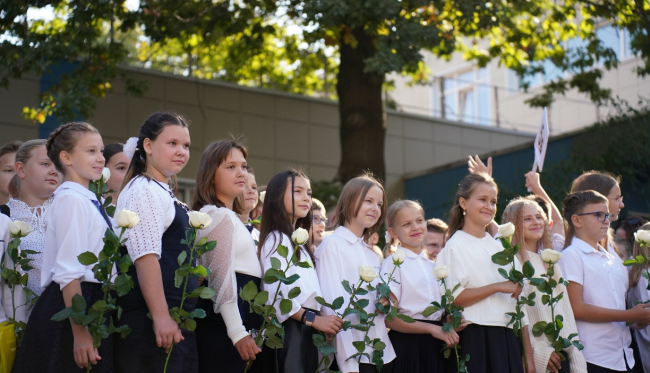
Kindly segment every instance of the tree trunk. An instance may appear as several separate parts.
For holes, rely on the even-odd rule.
[[[385,173],[384,147],[386,127],[382,101],[382,88],[385,76],[378,74],[364,72],[364,60],[375,54],[374,40],[361,29],[354,29],[352,33],[357,43],[356,47],[346,44],[343,40],[345,31],[340,37],[340,63],[336,88],[339,99],[341,155],[341,159],[337,179],[344,183],[366,171],[370,171],[379,179],[383,181]]]

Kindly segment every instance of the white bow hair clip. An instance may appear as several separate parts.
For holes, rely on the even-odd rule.
[[[386,244],[390,244],[392,239],[392,237],[388,231],[388,229],[385,233],[385,238],[384,236]]]
[[[130,161],[132,159],[134,154],[137,149],[138,139],[137,137],[130,137],[127,141],[123,148],[124,153]]]

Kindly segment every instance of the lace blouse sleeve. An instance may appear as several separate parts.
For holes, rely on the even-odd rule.
[[[212,219],[211,225],[198,233],[199,238],[206,236],[211,241],[217,241],[216,249],[204,254],[201,258],[201,264],[210,271],[208,278],[208,285],[216,291],[216,295],[213,299],[214,305],[214,312],[218,314],[224,304],[230,302],[236,302],[237,295],[236,280],[234,268],[234,249],[232,243],[233,239],[234,225],[232,221],[222,209],[211,206],[209,209],[204,208],[201,211],[209,214]]]
[[[124,204],[120,203],[118,209],[126,209],[135,212],[141,219],[139,224],[135,227],[126,231],[128,238],[126,245],[129,253],[133,261],[147,254],[156,254],[157,258],[160,259],[162,248],[162,239],[165,229],[165,222],[166,212],[164,206],[166,205],[159,194],[146,187],[136,187],[128,191]]]

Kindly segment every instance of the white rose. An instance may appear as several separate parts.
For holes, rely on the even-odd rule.
[[[298,245],[302,245],[302,244],[306,243],[309,238],[309,234],[308,231],[303,228],[297,228],[293,233],[291,237],[292,241]]]
[[[441,280],[447,278],[449,275],[449,267],[445,265],[438,265],[434,268],[433,272],[434,276],[437,280]]]
[[[101,179],[103,183],[106,183],[109,179],[111,175],[110,169],[106,167],[104,167],[102,172],[102,176]]]
[[[24,237],[31,233],[34,229],[29,225],[31,224],[21,221],[17,220],[10,223],[9,224],[9,229],[12,236],[19,237]]]
[[[116,212],[115,216],[115,220],[117,224],[121,227],[126,228],[133,228],[139,223],[140,219],[138,215],[134,212],[124,209]]]
[[[406,251],[400,248],[397,248],[395,252],[395,253],[392,254],[392,259],[393,261],[396,266],[401,264],[404,262],[406,255]]]
[[[190,224],[193,228],[200,229],[205,229],[211,224],[212,220],[208,214],[196,211],[190,211],[188,213]]]
[[[502,225],[499,225],[498,229],[498,233],[500,237],[505,237],[503,238],[511,237],[515,232],[515,225],[510,222]]]
[[[263,204],[265,196],[266,195],[266,191],[262,191],[259,195],[259,202],[260,200]]]
[[[650,244],[650,231],[648,230],[640,230],[634,233],[635,241],[636,241],[643,244]]]
[[[550,249],[543,249],[541,253],[542,262],[554,264],[558,262],[562,255],[560,252]]]
[[[360,266],[358,270],[359,270],[359,275],[362,280],[369,283],[373,281],[378,275],[375,270],[372,266]]]

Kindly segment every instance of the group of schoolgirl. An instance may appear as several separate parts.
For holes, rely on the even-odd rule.
[[[383,222],[406,254],[404,262],[394,271],[396,282],[391,283],[391,299],[380,298],[375,290],[359,297],[368,300],[366,311],[373,314],[376,302],[397,307],[399,312],[416,320],[411,324],[396,318],[390,322],[378,315],[368,333],[370,339],[379,338],[386,343],[383,372],[456,372],[455,359],[443,359],[442,348],[459,344],[461,356],[471,355],[467,365],[469,372],[527,372],[559,371],[561,360],[544,337],[535,337],[528,331],[534,323],[551,317],[541,302],[527,309],[522,343],[507,324],[519,294],[535,290],[503,280],[490,256],[504,248],[489,232],[495,216],[498,188],[492,177],[474,163],[470,174],[460,182],[449,217],[448,239],[434,264],[423,251],[427,226],[422,206],[413,201],[397,201],[388,208],[383,184],[366,174],[350,180],[342,190],[330,227],[334,232],[325,237],[325,210],[313,204],[308,176],[294,169],[281,172],[269,181],[263,203],[259,233],[243,224],[259,203],[247,162],[247,149],[235,140],[210,143],[201,156],[190,208],[209,214],[213,222],[198,235],[217,242],[217,247],[200,258],[200,263],[210,271],[204,283],[217,291],[213,300],[186,299],[182,307],[189,312],[199,307],[207,312],[194,332],[180,329],[167,310],[180,304],[181,291],[173,285],[178,255],[188,248],[180,242],[189,226],[187,207],[174,196],[175,177],[188,163],[190,140],[187,120],[173,113],[153,113],[142,125],[139,135],[113,154],[109,163],[119,164],[124,175],[115,196],[117,210],[128,209],[140,215],[140,224],[127,231],[126,251],[131,257],[134,288],[117,302],[123,310],[118,323],[132,329],[128,336],[104,340],[99,350],[94,349],[89,331],[71,322],[51,322],[51,316],[70,305],[73,296],[80,293],[90,306],[103,294],[90,266],[80,264],[76,256],[85,251],[100,253],[105,230],[113,225],[87,184],[100,178],[107,158],[100,133],[88,123],[69,123],[56,129],[46,142],[28,141],[16,151],[16,177],[8,210],[12,220],[28,219],[36,229],[22,243],[38,249],[33,261],[42,260],[30,273],[38,272],[41,277],[32,290],[41,296],[28,317],[27,328],[14,365],[14,372],[82,372],[90,363],[94,372],[162,372],[173,345],[166,372],[243,372],[251,359],[250,372],[315,372],[320,358],[311,338],[317,332],[327,333],[336,349],[335,368],[343,372],[377,372],[375,365],[367,357],[347,359],[358,352],[352,342],[363,340],[365,333],[355,329],[342,330],[343,320],[315,300],[319,296],[330,302],[339,297],[350,298],[341,282],[358,283],[360,266],[371,266],[380,274],[393,273],[393,260],[381,260],[367,243]],[[511,201],[502,217],[517,226],[513,242],[523,246],[516,265],[530,260],[539,276],[546,268],[538,253],[543,248],[565,249],[556,274],[570,281],[558,308],[564,319],[563,337],[578,332],[584,351],[569,347],[566,351],[572,372],[624,372],[634,366],[628,322],[640,328],[650,323],[650,310],[641,305],[626,309],[628,274],[607,237],[609,223],[623,207],[617,180],[608,190],[597,190],[605,174],[589,173],[578,178],[564,203],[562,216],[541,188],[537,174],[526,175],[537,198],[521,198]],[[284,328],[284,349],[258,348],[251,334],[263,321],[239,298],[239,291],[252,280],[262,290],[275,291],[279,285],[283,294],[297,285],[301,290],[288,314],[277,313]],[[442,331],[443,311],[424,317],[423,310],[442,296],[433,272],[435,265],[449,265],[448,286],[459,284],[455,304],[464,307],[464,323],[456,330]],[[289,287],[260,281],[281,244],[302,261],[312,262],[311,268],[291,267],[286,275],[298,274],[301,278]],[[299,227],[311,232],[311,240],[298,246],[289,237]],[[354,325],[360,321],[357,313],[345,317]],[[560,245],[564,234],[562,219],[567,223],[566,245]]]

